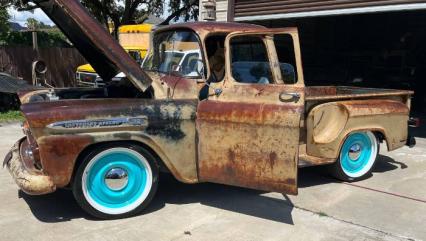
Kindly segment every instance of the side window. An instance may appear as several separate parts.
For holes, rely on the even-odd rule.
[[[268,84],[274,82],[273,79],[267,50],[265,45],[261,36],[238,36],[231,39],[230,43],[231,51],[231,62],[232,76],[237,82],[244,83]]]
[[[278,34],[274,36],[274,44],[275,44],[279,62],[280,62],[280,67],[283,80],[284,84],[294,84],[298,82],[297,73],[297,68],[295,55],[293,37],[289,34]]]

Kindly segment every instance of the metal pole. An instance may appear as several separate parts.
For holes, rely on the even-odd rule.
[[[33,30],[35,31],[32,31],[33,48],[33,49],[38,55],[38,44],[37,31]]]

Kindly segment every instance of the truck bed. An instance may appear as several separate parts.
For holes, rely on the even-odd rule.
[[[368,97],[374,97],[397,96],[406,96],[414,94],[414,91],[402,90],[381,89],[375,88],[352,87],[346,86],[311,86],[305,88],[305,100],[308,101],[331,100],[348,99],[362,99]]]

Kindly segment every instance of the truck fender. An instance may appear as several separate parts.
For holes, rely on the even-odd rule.
[[[57,135],[40,138],[40,153],[44,170],[48,174],[52,177],[53,181],[57,187],[65,187],[71,182],[73,175],[84,155],[94,147],[100,145],[113,142],[131,142],[136,143],[148,149],[154,156],[159,158],[159,166],[164,165],[177,180],[186,183],[195,183],[199,181],[196,175],[196,170],[183,171],[178,169],[175,164],[162,149],[158,143],[149,136],[142,133],[130,132],[108,133],[90,133],[78,135]],[[73,148],[63,148],[65,145]]]
[[[312,156],[337,159],[342,145],[349,134],[358,131],[371,131],[380,133],[384,136],[389,151],[396,149],[404,145],[408,134],[407,125],[409,109],[404,103],[393,100],[385,100],[377,99],[375,100],[357,100],[333,102],[322,104],[315,107],[309,112],[307,119],[307,154]]]

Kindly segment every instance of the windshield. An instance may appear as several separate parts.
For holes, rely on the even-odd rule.
[[[158,71],[165,73],[169,71],[170,71],[173,66],[174,65],[178,65],[181,61],[184,55],[183,53],[175,52],[165,52],[164,55],[164,61],[161,63],[160,64]]]
[[[199,43],[197,37],[193,32],[184,30],[180,30],[176,31],[172,31],[160,33],[154,35],[152,47],[143,65],[143,69],[149,71],[154,71],[168,74],[172,73],[187,77],[200,78],[200,74],[202,70],[203,66],[201,59],[201,53]]]

